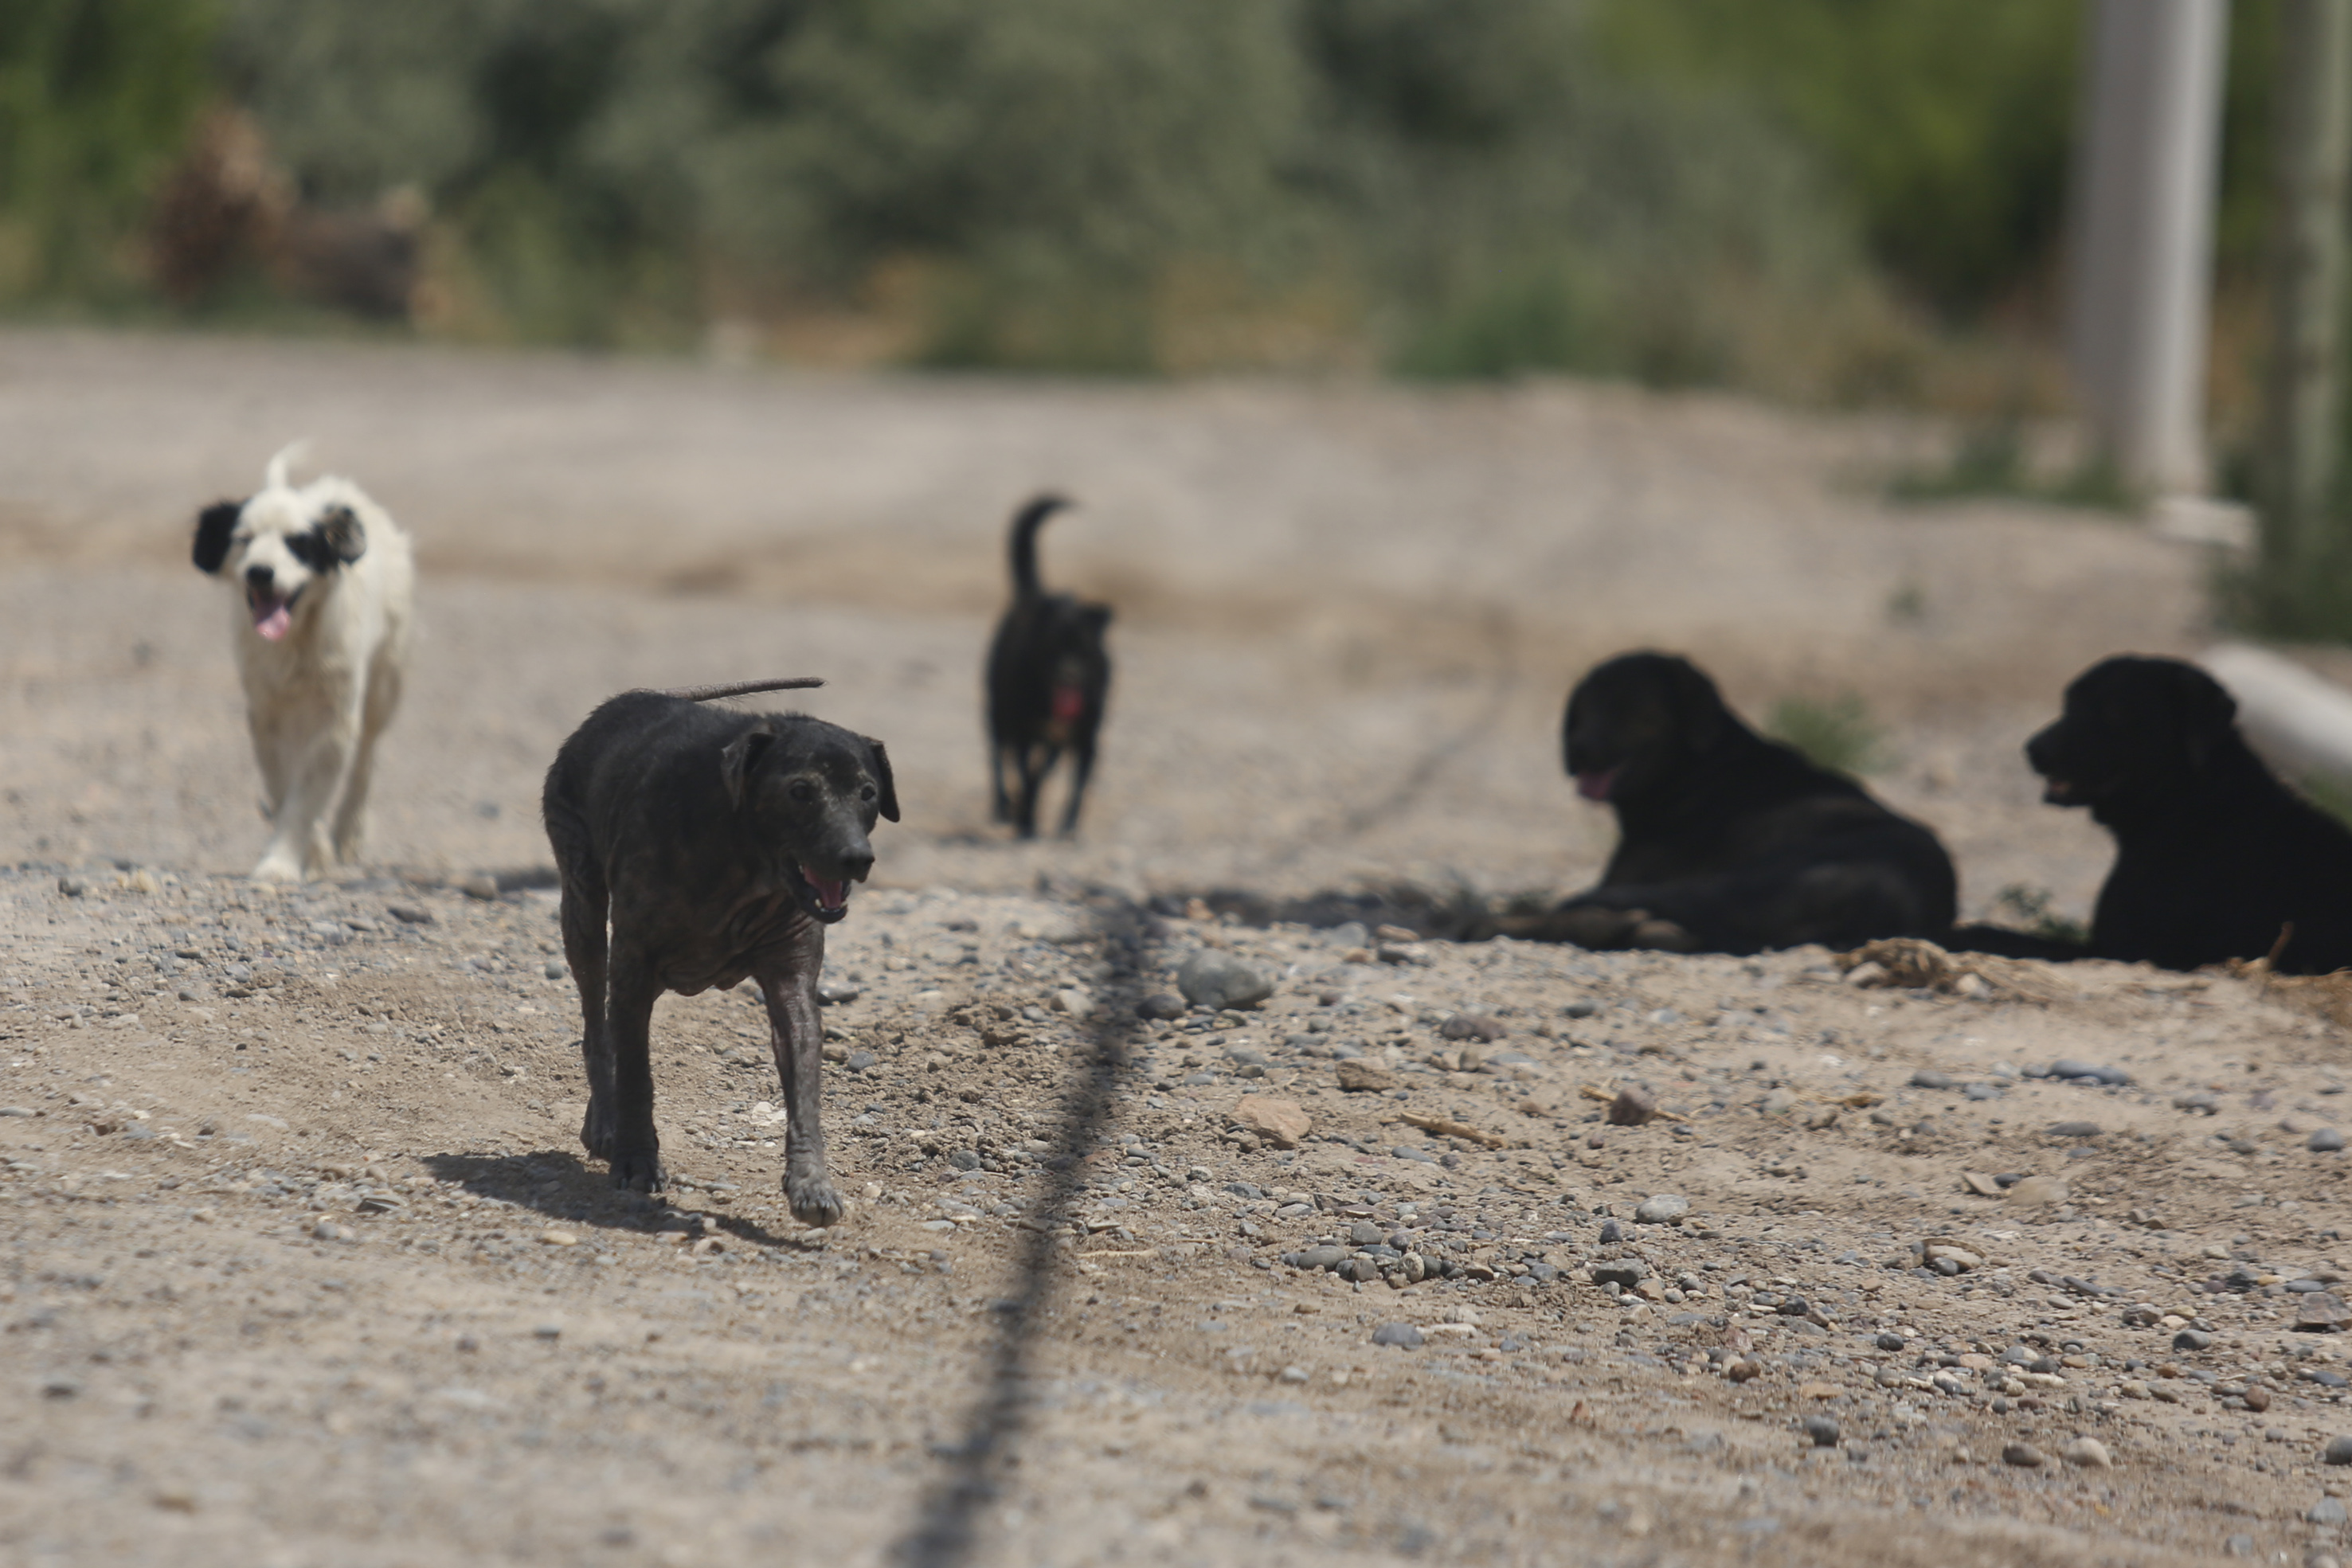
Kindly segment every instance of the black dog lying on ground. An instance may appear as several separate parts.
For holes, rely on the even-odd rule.
[[[999,623],[989,653],[986,680],[994,820],[1013,822],[1020,838],[1034,838],[1037,804],[1044,780],[1066,748],[1072,756],[1072,775],[1060,831],[1065,836],[1074,832],[1092,768],[1111,674],[1104,635],[1112,612],[1108,607],[1043,590],[1036,562],[1036,533],[1052,514],[1070,504],[1059,497],[1042,496],[1025,505],[1012,522],[1009,544],[1014,599]],[[1017,775],[1017,792],[1008,792],[1005,775],[1008,759]]]
[[[2117,858],[2098,895],[2087,946],[1982,925],[1954,932],[1954,946],[2018,956],[2142,961],[2178,970],[2273,953],[2281,972],[2326,973],[2352,965],[2352,830],[2294,794],[2248,747],[2235,726],[2235,702],[2220,684],[2193,664],[2168,658],[2118,655],[2095,665],[2067,686],[2062,716],[2025,744],[2028,763],[2045,779],[2045,801],[2084,807],[2116,837]]]
[[[614,1186],[653,1192],[663,1187],[649,1057],[649,1022],[662,991],[691,995],[755,978],[767,1004],[788,1121],[784,1187],[793,1217],[812,1226],[833,1225],[845,1211],[827,1173],[820,1109],[821,1032],[816,992],[826,926],[846,916],[850,883],[865,880],[875,860],[867,837],[877,817],[899,820],[891,768],[882,744],[809,716],[710,711],[700,700],[820,683],[788,681],[621,695],[601,705],[563,744],[546,778],[542,811],[561,877],[561,921],[567,958],[582,999],[589,1100],[581,1136],[590,1155],[608,1161]]]
[[[1583,797],[1612,806],[1622,836],[1600,884],[1540,916],[1494,922],[1501,933],[1599,948],[1633,946],[1743,954],[1813,943],[1844,949],[1878,937],[1943,934],[1955,916],[1956,880],[1948,857],[1931,831],[1885,808],[1852,779],[1811,763],[1792,747],[1760,737],[1727,706],[1710,678],[1685,658],[1635,652],[1612,658],[1590,672],[1571,694],[1563,728],[1564,762]]]

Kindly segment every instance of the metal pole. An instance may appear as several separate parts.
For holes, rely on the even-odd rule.
[[[2206,481],[2203,410],[2215,174],[2227,0],[2097,0],[2076,169],[2070,351],[2098,448],[2129,484],[2158,492],[2200,492]]]
[[[2336,500],[2341,393],[2343,293],[2345,285],[2347,159],[2352,157],[2352,90],[2347,90],[2347,66],[2352,66],[2352,0],[2284,0],[2277,82],[2277,202],[2272,279],[2273,342],[2265,414],[2262,562],[2263,611],[2279,630],[2306,630],[2329,571],[2337,567]]]

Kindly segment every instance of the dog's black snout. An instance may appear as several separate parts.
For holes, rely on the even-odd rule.
[[[273,569],[267,564],[256,564],[248,567],[245,574],[247,581],[253,588],[266,591],[272,588],[274,581]]]
[[[866,880],[876,858],[869,847],[860,844],[847,850],[838,857],[838,866],[845,879],[861,883]]]
[[[2051,770],[2053,760],[2052,755],[2054,746],[2054,725],[2034,734],[2024,745],[2023,750],[2029,764],[2036,772],[2046,776]]]

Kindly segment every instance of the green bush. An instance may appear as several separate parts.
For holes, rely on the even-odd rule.
[[[130,246],[152,185],[173,159],[214,86],[206,58],[215,26],[214,8],[201,0],[9,0],[0,6],[0,303],[39,298],[121,304],[137,290],[137,265]]]

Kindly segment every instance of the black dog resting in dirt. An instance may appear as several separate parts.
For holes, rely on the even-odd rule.
[[[1932,831],[1879,805],[1857,782],[1812,764],[1792,747],[1759,737],[1726,706],[1711,679],[1685,659],[1652,652],[1613,657],[1590,672],[1572,692],[1563,729],[1564,762],[1583,797],[1612,806],[1622,835],[1600,885],[1533,919],[1496,921],[1503,933],[1596,947],[1637,946],[1743,954],[1815,942],[1844,949],[1878,937],[1942,934],[1953,920],[1957,883],[1949,860]]]
[[[1036,564],[1036,533],[1052,514],[1069,504],[1059,497],[1043,496],[1030,501],[1013,519],[1009,541],[1013,600],[997,626],[987,664],[986,685],[994,820],[1012,822],[1022,838],[1034,837],[1038,798],[1044,781],[1066,748],[1072,756],[1072,774],[1060,831],[1074,832],[1096,757],[1097,737],[1105,712],[1111,671],[1104,636],[1112,613],[1108,606],[1044,591]],[[1008,792],[1005,775],[1008,759],[1017,775],[1017,794]]]
[[[2116,837],[2117,858],[2097,897],[2087,946],[1990,927],[1962,927],[1953,945],[2011,956],[2058,958],[2095,956],[2182,969],[2273,953],[2282,972],[2326,973],[2352,965],[2352,831],[2291,791],[2248,747],[2235,726],[2235,702],[2217,681],[2192,664],[2165,657],[2121,656],[2101,661],[2067,686],[2061,716],[2026,743],[2028,763],[2045,779],[2045,801],[2084,807]]]
[[[788,1119],[784,1188],[793,1216],[808,1225],[832,1225],[845,1211],[827,1173],[820,1107],[821,1032],[816,992],[826,926],[846,916],[850,883],[865,880],[875,860],[868,837],[877,817],[899,820],[890,765],[882,744],[809,716],[710,711],[699,700],[818,682],[795,681],[620,695],[601,705],[565,742],[546,778],[542,811],[561,877],[561,919],[567,957],[582,998],[589,1101],[581,1137],[591,1155],[609,1160],[614,1186],[649,1192],[662,1187],[649,1056],[649,1024],[656,998],[666,990],[688,995],[755,978],[766,1001]]]

